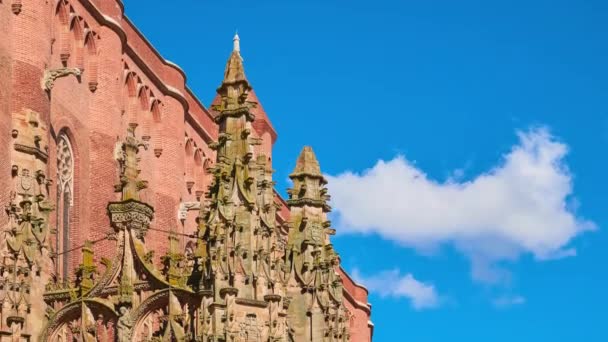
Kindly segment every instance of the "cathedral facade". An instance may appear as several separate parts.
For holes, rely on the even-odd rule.
[[[305,147],[294,161],[293,186],[284,200],[276,191],[272,177],[272,147],[278,136],[245,74],[237,35],[214,102],[206,108],[186,85],[184,72],[159,54],[127,18],[120,0],[0,0],[0,203],[6,208],[0,216],[0,341],[36,341],[347,341],[366,342],[372,340],[371,306],[367,301],[367,290],[353,281],[340,266],[340,259],[329,238],[336,233],[327,217],[330,210],[326,182],[312,148]]]

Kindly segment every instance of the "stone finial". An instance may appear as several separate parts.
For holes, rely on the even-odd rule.
[[[233,39],[233,51],[238,52],[240,52],[240,39],[237,32],[235,35]]]
[[[122,201],[131,200],[139,201],[139,191],[147,187],[147,181],[139,180],[139,175],[140,171],[138,167],[138,162],[139,160],[137,156],[140,147],[147,148],[147,145],[143,142],[136,139],[134,126],[128,126],[128,133],[121,145],[121,151],[117,151],[116,155],[120,165],[120,183],[115,186],[117,192],[122,192]]]
[[[127,135],[122,142],[116,145],[115,156],[119,164],[120,182],[115,185],[115,192],[122,192],[121,201],[117,202],[111,202],[107,205],[111,223],[117,230],[132,229],[136,230],[138,238],[143,238],[148,228],[153,217],[154,209],[149,205],[140,201],[140,196],[139,191],[147,187],[147,181],[139,180],[139,175],[140,171],[138,167],[139,159],[137,155],[140,146],[146,148],[146,144],[136,139],[135,134],[135,126],[129,126]]]
[[[93,287],[94,283],[93,277],[95,276],[96,268],[94,261],[93,243],[87,239],[82,250],[82,264],[78,267],[77,272],[77,276],[80,289],[80,295],[82,296],[87,292]]]
[[[169,248],[167,252],[161,259],[164,265],[164,272],[168,282],[173,286],[181,287],[185,286],[185,279],[183,275],[183,267],[182,263],[185,259],[185,257],[182,253],[178,252],[179,248],[179,239],[176,232],[172,229],[168,237],[169,241]]]

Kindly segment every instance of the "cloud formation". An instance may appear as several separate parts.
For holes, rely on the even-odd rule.
[[[353,278],[358,282],[363,284],[371,291],[378,294],[383,297],[406,298],[410,300],[413,308],[417,310],[427,309],[431,308],[438,307],[440,303],[439,297],[435,289],[434,285],[417,280],[410,274],[401,275],[399,270],[384,271],[372,276],[366,277],[362,276],[356,268],[352,273]]]
[[[472,275],[477,280],[485,282],[500,282],[509,276],[495,267],[497,262],[516,259],[523,253],[531,253],[538,259],[555,258],[574,255],[576,251],[569,246],[572,239],[583,232],[594,229],[594,224],[577,216],[568,201],[572,195],[573,179],[564,161],[569,148],[542,128],[518,133],[519,141],[494,168],[464,183],[453,178],[443,182],[435,181],[401,155],[389,161],[380,161],[373,167],[360,173],[347,172],[336,176],[328,176],[330,193],[339,228],[343,231],[355,233],[376,233],[384,237],[421,250],[450,242],[472,260]]]

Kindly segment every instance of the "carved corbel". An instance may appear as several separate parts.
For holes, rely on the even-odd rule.
[[[185,220],[187,216],[187,212],[191,210],[200,210],[200,202],[183,202],[179,204],[178,215],[178,219],[183,221],[184,220]]]
[[[80,68],[71,68],[65,67],[63,68],[53,69],[49,69],[45,70],[43,77],[41,81],[41,85],[42,89],[49,92],[53,89],[54,83],[57,78],[65,77],[69,75],[75,75],[79,81],[82,71]]]

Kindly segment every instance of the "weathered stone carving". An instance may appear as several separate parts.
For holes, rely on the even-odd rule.
[[[31,295],[41,292],[52,267],[49,262],[50,256],[48,247],[49,223],[49,216],[54,207],[49,200],[49,186],[52,182],[46,177],[47,169],[47,133],[46,126],[42,124],[37,113],[28,111],[13,114],[13,131],[12,172],[13,188],[8,190],[10,195],[9,203],[5,203],[5,213],[8,217],[8,226],[2,228],[0,240],[0,309],[0,333],[5,336],[12,336],[12,340],[20,340],[37,332],[36,325],[44,316],[44,309]]]
[[[128,309],[126,306],[122,306],[119,310],[120,316],[117,323],[117,342],[127,342],[131,341],[131,339],[133,324],[130,317]]]
[[[178,209],[178,219],[181,220],[185,220],[187,216],[188,211],[196,211],[200,210],[200,202],[181,202]]]
[[[294,275],[286,282],[290,283],[288,294],[291,298],[289,306],[290,324],[293,336],[303,336],[314,341],[348,341],[344,325],[336,326],[335,322],[345,322],[344,309],[342,302],[342,282],[336,271],[339,266],[339,259],[328,238],[335,233],[325,215],[331,210],[327,203],[329,196],[325,187],[326,181],[320,171],[319,165],[311,148],[305,147],[299,157],[294,171],[290,176],[294,185],[289,191],[290,197],[288,201],[291,211],[291,224],[285,260],[282,268]]]
[[[57,181],[59,186],[59,191],[64,191],[65,188],[68,188],[68,192],[72,194],[74,193],[73,188],[74,165],[73,154],[72,148],[70,143],[65,134],[61,134],[58,140],[57,147],[57,171],[58,177]],[[71,197],[69,202],[73,202],[73,198]]]
[[[43,77],[41,81],[41,85],[42,89],[48,92],[52,90],[54,83],[57,78],[65,77],[70,75],[74,75],[79,79],[82,73],[82,70],[78,68],[63,67],[63,68],[45,70]]]

